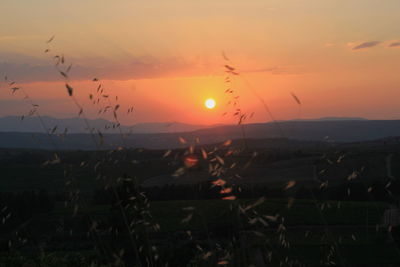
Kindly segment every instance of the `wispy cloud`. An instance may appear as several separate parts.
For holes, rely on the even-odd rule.
[[[119,62],[101,58],[89,59],[72,59],[72,69],[69,74],[71,79],[78,80],[92,80],[95,76],[103,79],[120,80],[154,78],[176,76],[185,76],[196,75],[204,73],[204,69],[181,58],[176,57],[164,58],[157,58],[156,57],[132,57]],[[12,79],[21,82],[52,81],[60,81],[62,78],[50,61],[17,54],[0,54],[0,75],[7,75]],[[71,62],[67,62],[66,68]]]
[[[394,42],[390,44],[389,47],[400,47],[400,42]]]
[[[300,66],[291,66],[287,65],[285,66],[279,66],[260,68],[246,68],[240,71],[240,72],[247,73],[262,73],[260,72],[270,73],[274,75],[300,75],[305,73],[304,67]]]
[[[149,56],[137,56],[125,55],[124,59],[117,61],[104,58],[92,57],[94,58],[66,58],[67,62],[62,66],[60,66],[60,70],[65,70],[72,62],[72,67],[68,74],[69,78],[73,80],[91,80],[95,77],[103,79],[114,80],[147,79],[169,77],[179,77],[200,76],[207,75],[211,72],[213,73],[221,67],[219,64],[203,64],[197,60],[192,61],[188,61],[180,57],[171,57],[161,58]],[[0,77],[6,75],[12,80],[19,82],[61,81],[64,79],[55,68],[50,59],[37,58],[27,55],[12,53],[0,53]],[[260,72],[268,72],[275,75],[284,75],[303,74],[303,69],[297,66],[270,66],[272,67],[244,68],[239,71],[243,73]]]
[[[372,41],[368,42],[364,42],[352,48],[352,50],[357,50],[369,48],[374,47],[380,44],[382,42],[378,41]]]

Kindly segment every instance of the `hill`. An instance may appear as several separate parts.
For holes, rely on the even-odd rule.
[[[7,148],[24,148],[47,149],[74,150],[79,149],[87,150],[102,149],[107,149],[119,147],[160,149],[177,148],[185,146],[178,141],[181,136],[189,142],[195,143],[196,139],[200,140],[200,144],[211,144],[225,141],[228,139],[249,139],[282,138],[294,139],[306,141],[321,141],[330,143],[341,142],[359,142],[400,136],[400,120],[350,120],[340,121],[334,120],[332,121],[290,121],[275,123],[264,123],[240,125],[228,125],[209,128],[188,132],[166,133],[131,133],[122,128],[124,135],[109,133],[105,133],[100,129],[101,135],[96,131],[93,135],[81,133],[75,133],[64,135],[60,135],[54,134],[50,136],[46,134],[42,133],[8,132],[0,132],[0,147]]]
[[[47,130],[52,131],[56,126],[56,131],[62,133],[66,128],[68,133],[88,133],[88,126],[82,118],[64,118],[64,119],[47,116],[41,116],[42,123],[39,118],[35,116],[31,117],[24,117],[23,119],[19,116],[0,117],[1,132],[25,132],[44,133],[46,132],[43,127],[43,123],[47,128]],[[123,132],[140,133],[168,133],[194,131],[200,129],[206,128],[211,126],[188,124],[177,122],[160,122],[158,123],[140,123],[132,125],[122,125],[120,126]],[[105,119],[87,119],[88,123],[92,129],[93,128],[109,133],[119,133],[119,129],[114,126],[115,123]]]

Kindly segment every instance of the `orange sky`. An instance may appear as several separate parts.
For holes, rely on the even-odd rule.
[[[206,124],[235,122],[231,115],[221,116],[225,112],[232,112],[232,107],[226,105],[230,97],[223,92],[229,87],[236,90],[242,111],[255,114],[249,122],[270,121],[256,93],[269,105],[276,119],[311,118],[330,116],[355,116],[379,119],[397,119],[400,113],[398,102],[400,98],[400,36],[398,22],[399,1],[348,0],[326,1],[315,0],[245,1],[185,1],[181,0],[136,2],[125,0],[116,2],[97,0],[63,2],[44,0],[33,3],[5,0],[9,12],[0,18],[1,25],[10,25],[0,29],[0,72],[19,83],[39,106],[41,114],[63,117],[76,117],[78,111],[67,95],[62,76],[53,68],[51,56],[64,53],[67,67],[72,62],[69,82],[74,88],[74,93],[89,117],[96,118],[99,107],[91,105],[87,97],[98,86],[90,80],[98,76],[110,97],[118,95],[122,122],[128,124],[149,121],[175,121]],[[29,106],[21,100],[22,93],[10,94],[3,81],[0,88],[0,115],[21,115],[29,111]],[[235,66],[241,75],[232,80],[232,85],[225,83],[224,63]],[[210,97],[215,98],[218,106],[212,110],[204,109],[203,101]],[[292,98],[292,92],[302,101],[301,108]],[[134,114],[125,115],[127,109],[133,105]],[[57,35],[50,44],[44,43],[53,35]],[[224,60],[221,51],[225,52],[230,61]],[[50,53],[42,53],[49,47]]]

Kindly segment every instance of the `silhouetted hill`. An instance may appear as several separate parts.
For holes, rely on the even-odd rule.
[[[332,120],[328,121],[288,121],[273,123],[246,124],[244,133],[246,138],[269,138],[282,137],[294,139],[316,141],[322,141],[351,142],[364,141],[396,136],[400,136],[400,120]],[[233,139],[244,138],[241,126],[231,126],[227,125],[210,129],[201,129],[192,133],[200,137],[225,136]]]
[[[269,123],[249,124],[242,126],[235,125],[214,127],[190,132],[172,133],[130,134],[125,134],[123,138],[120,134],[102,134],[102,137],[97,133],[92,136],[89,134],[68,134],[64,136],[51,135],[51,137],[46,134],[40,133],[30,133],[4,132],[0,133],[0,147],[11,148],[67,149],[70,150],[81,149],[86,150],[115,148],[121,146],[135,148],[139,147],[156,149],[177,148],[185,146],[179,142],[179,137],[182,137],[189,141],[194,143],[197,137],[201,144],[210,144],[222,142],[228,139],[250,139],[283,138],[294,139],[308,141],[339,142],[355,142],[380,139],[388,137],[393,137],[400,136],[400,120],[373,120],[339,121],[290,121],[275,123]]]
[[[204,125],[195,125],[176,122],[163,122],[159,123],[140,123],[133,125],[121,125],[122,132],[143,133],[167,133],[192,131],[209,127]],[[0,118],[0,132],[27,132],[44,133],[45,131],[39,118],[35,116],[31,117],[24,117],[22,120],[20,116],[9,116]],[[85,122],[82,118],[67,118],[63,119],[46,116],[42,116],[41,119],[50,132],[56,127],[56,132],[62,133],[68,128],[68,133],[89,133],[88,128]],[[94,128],[107,133],[119,133],[119,129],[115,128],[115,123],[114,123],[105,119],[88,119],[90,127]]]
[[[299,119],[289,120],[292,121],[346,121],[365,120],[369,120],[361,117],[321,117],[321,118],[303,119]]]

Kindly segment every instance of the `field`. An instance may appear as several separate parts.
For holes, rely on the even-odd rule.
[[[268,229],[257,222],[241,218],[239,223],[235,209],[235,205],[246,207],[252,204],[256,200],[243,200],[235,202],[216,200],[170,201],[155,201],[150,203],[150,211],[153,220],[159,223],[159,231],[150,232],[149,235],[166,254],[185,255],[188,246],[201,246],[205,249],[211,249],[207,243],[216,241],[224,243],[229,241],[231,237],[237,235],[246,240],[245,249],[251,254],[255,247],[257,253],[261,253],[260,249],[267,251],[274,250],[274,257],[289,255],[293,259],[311,266],[318,266],[333,245],[339,251],[342,259],[331,259],[337,261],[342,260],[351,266],[376,266],[376,264],[400,264],[400,257],[399,250],[389,237],[386,228],[381,226],[382,216],[387,204],[380,202],[324,202],[327,208],[321,209],[321,203],[309,200],[296,200],[289,209],[287,205],[287,200],[267,199],[252,211],[262,216],[267,215],[264,219],[269,225]],[[75,229],[71,234],[68,229],[58,230],[60,218],[64,218],[67,225],[74,212],[72,208],[65,208],[63,203],[57,203],[55,209],[49,213],[35,215],[24,230],[33,232],[32,238],[38,241],[48,257],[55,257],[54,262],[55,266],[65,257],[73,255],[92,259],[96,254],[91,248],[95,240],[87,237],[84,230],[74,223]],[[74,222],[81,222],[89,217],[100,225],[108,221],[114,209],[107,205],[90,205],[81,209],[74,217]],[[281,246],[277,233],[280,222],[266,219],[278,215],[285,220],[285,242],[289,243],[290,247]],[[18,261],[18,252],[2,254],[2,262]],[[24,260],[34,254],[36,248],[32,244],[23,250],[26,254],[22,257]],[[105,236],[105,229],[98,228],[98,232]],[[185,220],[189,214],[194,214],[189,220]],[[260,261],[268,262],[267,256]],[[249,258],[249,263],[258,264]],[[279,259],[272,259],[273,263]]]
[[[220,144],[200,147],[193,152],[200,160],[179,175],[174,175],[186,159],[187,149],[167,150],[68,151],[60,152],[40,150],[1,150],[0,154],[2,214],[3,220],[0,243],[1,253],[0,266],[21,266],[27,262],[32,266],[70,266],[72,261],[78,266],[125,266],[135,262],[135,258],[152,259],[152,266],[202,266],[210,265],[259,266],[273,265],[310,266],[332,265],[345,266],[395,266],[400,264],[400,253],[397,243],[397,229],[384,222],[384,211],[396,205],[398,184],[391,176],[397,176],[399,168],[397,144],[389,147],[377,142],[357,144],[321,145],[306,145],[301,149],[291,141],[278,147],[265,147],[270,141],[249,140],[250,149],[242,151],[243,141],[234,141],[228,149]],[[203,150],[224,155],[223,159],[215,156],[219,166],[240,166],[225,169],[224,174],[230,186],[218,185],[208,174],[210,161],[200,158]],[[231,188],[232,192],[219,192]],[[220,200],[227,195],[229,200]],[[97,175],[100,169],[102,176]]]

